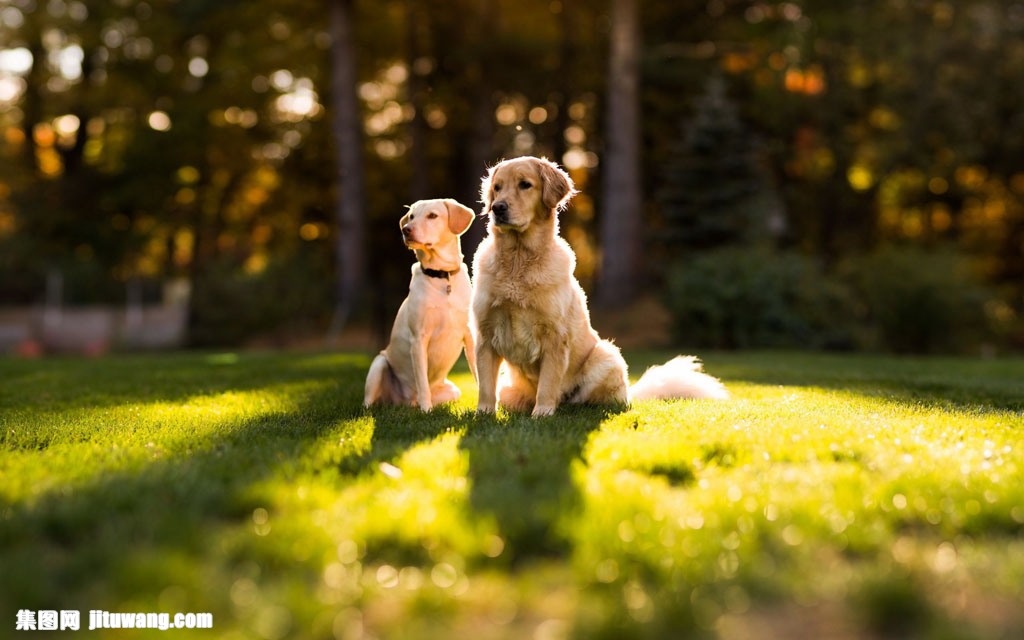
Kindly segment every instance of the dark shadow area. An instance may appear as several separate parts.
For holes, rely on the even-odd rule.
[[[567,552],[566,532],[558,530],[567,513],[580,508],[580,496],[572,477],[572,465],[581,458],[588,438],[607,418],[624,410],[620,407],[563,405],[554,418],[534,419],[524,414],[477,415],[473,410],[457,410],[443,404],[426,415],[413,407],[377,406],[369,410],[375,421],[371,447],[364,454],[346,459],[339,464],[341,472],[354,476],[376,469],[401,457],[404,452],[448,432],[461,433],[458,447],[469,454],[470,505],[477,517],[494,517],[504,545],[501,561],[515,563],[533,558],[558,556]],[[464,359],[459,361],[455,373],[467,372]]]
[[[465,419],[461,413],[446,405],[440,405],[427,414],[414,407],[400,406],[375,406],[367,410],[374,419],[374,427],[370,449],[359,456],[348,458],[341,463],[339,469],[342,473],[354,476],[400,457],[406,451],[422,443],[428,442],[448,431],[457,431],[461,429]]]
[[[370,448],[361,455],[347,458],[338,465],[341,473],[353,476],[372,471],[401,457],[404,452],[449,432],[460,434],[459,447],[469,455],[470,504],[476,517],[494,517],[504,545],[501,561],[515,563],[538,557],[552,557],[567,552],[567,533],[558,529],[567,514],[580,508],[580,496],[572,477],[572,465],[580,459],[589,437],[608,418],[625,410],[621,407],[563,405],[554,418],[534,419],[524,414],[477,415],[473,410],[457,410],[443,404],[426,415],[413,407],[379,406],[369,409],[375,424]],[[464,359],[456,365],[455,374],[468,372]],[[411,551],[399,548],[399,554]]]
[[[363,410],[374,418],[374,429],[369,450],[358,456],[347,459],[341,463],[339,470],[344,474],[355,475],[400,457],[404,452],[422,443],[430,441],[446,432],[458,432],[465,427],[467,416],[473,416],[472,412],[463,412],[453,408],[451,404],[442,404],[425,413],[416,407],[387,405],[381,404]],[[470,371],[464,355],[460,357],[449,376],[468,375]]]
[[[572,470],[574,463],[582,459],[583,450],[591,433],[600,428],[603,421],[625,409],[618,407],[580,406],[562,406],[553,418],[533,419],[526,415],[513,414],[506,419],[473,416],[467,420],[467,429],[459,444],[469,455],[470,500],[474,509],[480,513],[493,515],[505,544],[504,558],[514,564],[533,558],[554,556],[567,553],[569,543],[567,532],[560,529],[569,514],[582,508],[580,494],[573,481]]]

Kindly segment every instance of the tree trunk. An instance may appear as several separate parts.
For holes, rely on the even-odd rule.
[[[639,68],[640,36],[637,0],[612,0],[611,37],[606,115],[606,145],[602,164],[604,209],[601,220],[602,259],[598,290],[598,303],[603,306],[621,305],[633,299],[639,285],[638,264],[642,205],[639,158]]]
[[[495,163],[494,150],[494,110],[493,87],[488,75],[494,63],[489,40],[497,25],[497,6],[493,0],[482,0],[476,4],[476,12],[473,16],[478,27],[471,32],[472,45],[476,55],[468,66],[467,75],[473,81],[474,93],[465,99],[471,102],[471,129],[464,146],[457,152],[463,160],[457,173],[460,177],[459,201],[477,211],[480,207],[479,194],[480,180],[484,176],[489,165]],[[467,263],[471,266],[477,248],[486,235],[487,219],[483,217],[475,222],[462,237],[462,246]]]
[[[573,91],[573,78],[576,70],[573,63],[577,54],[573,31],[573,14],[569,8],[574,6],[572,0],[566,0],[562,2],[558,20],[560,35],[559,56],[560,60],[558,89],[555,93],[555,103],[557,110],[555,116],[555,134],[552,144],[553,161],[564,163],[563,157],[568,149],[565,137],[565,133],[571,123],[569,115],[569,108],[571,104]]]
[[[357,88],[353,15],[353,0],[332,0],[330,22],[332,40],[331,59],[331,87],[332,105],[331,124],[337,174],[336,197],[336,281],[334,313],[328,335],[328,341],[335,341],[357,306],[362,293],[366,275],[366,234],[364,180],[361,129]]]
[[[35,177],[38,168],[36,155],[37,147],[34,135],[34,127],[42,120],[42,109],[43,99],[39,88],[45,85],[45,69],[46,51],[42,43],[42,36],[38,30],[34,29],[29,34],[30,41],[29,46],[33,61],[32,66],[25,78],[26,86],[21,102],[22,113],[22,128],[25,139],[23,147],[26,165],[30,176]],[[79,125],[84,129],[86,122]]]
[[[427,126],[425,114],[427,87],[426,78],[417,68],[417,62],[424,55],[421,43],[420,31],[424,18],[417,9],[420,4],[419,0],[406,0],[406,25],[407,51],[406,59],[408,71],[408,101],[413,107],[414,113],[408,124],[410,140],[409,161],[411,170],[410,183],[410,203],[430,197],[430,179],[426,152]]]

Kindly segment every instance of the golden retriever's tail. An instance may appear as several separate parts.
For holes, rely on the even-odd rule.
[[[696,356],[679,356],[662,365],[653,366],[646,370],[639,380],[628,389],[630,402],[638,400],[686,398],[697,399],[728,399],[728,392],[719,380],[703,372],[701,363]]]

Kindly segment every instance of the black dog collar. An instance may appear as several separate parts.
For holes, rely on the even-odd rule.
[[[457,273],[458,270],[452,272],[427,268],[421,265],[421,269],[425,275],[435,278],[450,280],[452,274]]]

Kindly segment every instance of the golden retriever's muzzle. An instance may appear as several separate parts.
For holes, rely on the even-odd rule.
[[[493,213],[495,223],[499,225],[509,225],[509,205],[503,200],[498,200],[492,204],[491,209],[492,215]]]

